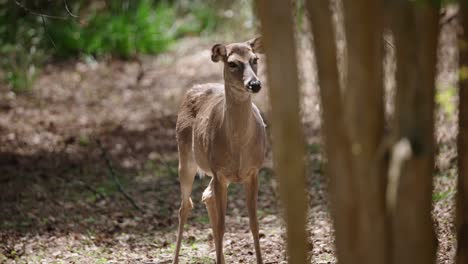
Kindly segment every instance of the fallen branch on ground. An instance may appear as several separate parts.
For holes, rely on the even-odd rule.
[[[110,159],[108,156],[107,152],[100,141],[101,140],[96,140],[96,142],[101,151],[102,158],[105,160],[107,166],[110,173],[111,178],[118,190],[118,191],[122,193],[127,200],[131,203],[134,208],[144,214],[144,210],[136,204],[136,203],[133,199],[123,188],[117,176]]]

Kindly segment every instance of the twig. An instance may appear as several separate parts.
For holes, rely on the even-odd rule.
[[[38,12],[35,11],[27,7],[23,4],[17,0],[15,0],[15,4],[27,12],[34,15],[41,17],[43,27],[46,34],[48,38],[52,44],[55,50],[56,49],[57,49],[56,45],[48,30],[47,29],[46,22],[45,18],[54,19],[64,20],[68,20],[69,18],[67,17],[50,15]],[[64,2],[65,8],[68,14],[73,18],[79,17],[75,15],[70,11],[67,0],[64,0]]]
[[[38,16],[54,19],[66,20],[70,18],[67,17],[59,16],[50,15],[37,12],[27,7],[17,0],[15,0],[15,4],[27,12],[32,14]]]
[[[118,178],[110,160],[105,149],[100,141],[101,140],[96,140],[96,142],[98,146],[101,150],[102,156],[105,161],[110,173],[110,175],[113,181],[117,188],[132,205],[133,207],[142,213],[144,213],[144,210],[136,204],[134,200],[130,196],[123,188]]]
[[[65,8],[67,12],[70,16],[74,18],[78,18],[78,16],[73,14],[70,10],[68,3],[68,2],[69,1],[65,0],[64,1]]]
[[[47,29],[45,18],[43,15],[41,15],[42,23],[44,30],[48,38],[52,44],[55,50],[56,49],[57,49],[56,45],[48,30]]]

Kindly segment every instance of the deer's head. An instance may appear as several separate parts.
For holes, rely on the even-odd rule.
[[[261,83],[257,75],[258,53],[263,53],[262,50],[261,37],[256,38],[243,43],[234,43],[226,45],[222,44],[215,44],[212,48],[212,53],[211,58],[213,62],[218,62],[220,61],[224,63],[224,75],[225,83],[229,85],[230,89],[234,89],[238,92],[251,93],[256,93],[260,91],[261,87]]]

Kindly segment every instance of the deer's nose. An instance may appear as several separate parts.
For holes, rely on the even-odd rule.
[[[248,89],[254,93],[256,93],[260,91],[261,89],[261,82],[258,80],[253,80],[249,81],[249,82],[247,86]]]

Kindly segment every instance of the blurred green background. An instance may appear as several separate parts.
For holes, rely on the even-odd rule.
[[[7,85],[12,92],[19,93],[29,91],[42,65],[48,62],[85,57],[101,58],[110,56],[125,59],[133,59],[139,54],[158,54],[168,50],[174,42],[183,37],[195,35],[211,35],[217,32],[223,32],[223,27],[228,28],[231,34],[254,27],[251,0],[234,1],[230,0],[183,0],[179,1],[149,0],[44,0],[0,0],[0,75],[2,84]]]

